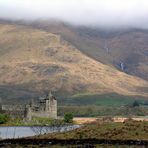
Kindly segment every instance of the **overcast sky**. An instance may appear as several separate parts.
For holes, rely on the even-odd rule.
[[[57,19],[78,25],[95,25],[99,27],[129,27],[148,28],[148,0],[0,0],[0,18],[21,19],[41,19],[39,18],[49,19],[47,18]]]

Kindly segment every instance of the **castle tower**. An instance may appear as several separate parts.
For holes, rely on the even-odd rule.
[[[2,98],[0,96],[0,112],[2,112]]]
[[[46,96],[45,101],[45,112],[50,112],[50,100],[49,102],[50,98],[50,93]]]
[[[26,105],[25,107],[25,111],[24,116],[25,114],[25,118],[27,121],[31,121],[32,117],[32,113],[31,106],[30,105]]]
[[[46,96],[46,97],[40,99],[39,104],[40,105],[35,105],[31,102],[30,104],[25,107],[25,118],[29,121],[31,120],[33,116],[36,117],[43,117],[57,119],[57,101],[55,97],[53,96],[51,92],[47,95]]]
[[[55,97],[53,96],[51,92],[50,92],[48,96],[48,99],[49,97],[47,104],[48,102],[47,108],[48,106],[48,110],[50,114],[50,117],[56,119],[57,117],[57,101]]]

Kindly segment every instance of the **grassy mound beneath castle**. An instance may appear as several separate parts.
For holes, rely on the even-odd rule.
[[[63,121],[65,120],[59,119],[56,120],[48,118],[37,117],[33,117],[31,121],[27,121],[22,118],[18,117],[13,118],[9,117],[7,121],[0,124],[2,126],[45,126],[49,125],[47,126],[55,125],[53,126],[58,125],[62,125],[67,124]]]

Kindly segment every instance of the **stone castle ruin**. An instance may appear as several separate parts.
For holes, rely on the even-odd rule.
[[[48,94],[47,95],[43,97],[38,100],[38,103],[33,103],[33,101],[29,104],[24,107],[24,105],[2,105],[2,103],[0,103],[0,113],[4,114],[8,114],[12,117],[20,117],[25,118],[25,120],[29,121],[33,118],[31,117],[41,117],[48,118],[57,119],[57,101],[55,97],[50,93]]]
[[[57,101],[55,97],[50,93],[46,95],[46,96],[39,99],[39,103],[37,105],[32,102],[28,105],[26,105],[25,110],[25,117],[27,120],[31,120],[33,116],[34,117],[43,117],[48,118],[57,119]]]

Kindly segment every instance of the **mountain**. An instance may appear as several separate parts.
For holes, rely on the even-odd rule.
[[[148,31],[146,30],[134,29],[127,29],[109,30],[101,29],[93,27],[77,26],[73,26],[65,23],[57,22],[42,21],[38,21],[36,22],[31,23],[33,24],[28,24],[36,28],[41,29],[58,34],[59,34],[66,40],[72,44],[76,47],[82,52],[88,56],[96,60],[105,64],[114,66],[115,67],[119,70],[129,74],[132,75],[140,77],[143,79],[148,80]]]
[[[38,27],[36,22],[29,24],[2,22],[4,23],[0,23],[0,97],[7,100],[12,101],[11,99],[21,98],[22,99],[30,99],[40,95],[47,91],[51,90],[55,92],[59,93],[60,96],[70,96],[74,94],[82,93],[86,93],[105,94],[114,93],[122,95],[131,96],[148,97],[147,87],[148,89],[148,82],[138,77],[129,75],[116,69],[111,61],[113,57],[108,58],[107,53],[103,52],[105,50],[100,47],[100,51],[101,52],[97,51],[100,59],[96,60],[97,58],[93,57],[95,51],[97,47],[95,39],[90,44],[91,38],[80,35],[80,31],[76,28],[77,32],[74,32],[75,29],[67,27],[58,23],[56,24],[47,25],[47,29],[44,25],[44,27],[38,23]],[[101,41],[101,36],[97,46],[102,45]],[[108,41],[114,42],[115,37],[111,40]],[[94,41],[94,47],[96,46],[96,48],[92,47]],[[84,47],[87,49],[84,52]],[[106,55],[106,57],[102,54]]]

